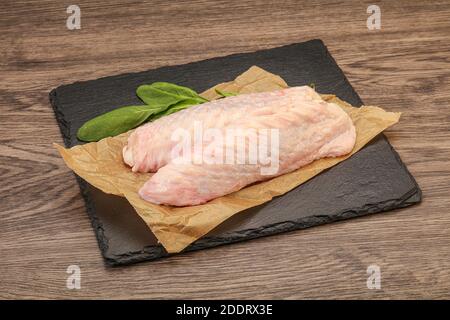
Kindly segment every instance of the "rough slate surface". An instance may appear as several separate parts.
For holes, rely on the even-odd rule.
[[[190,246],[186,250],[196,250],[277,233],[303,228],[406,206],[420,202],[421,192],[414,179],[384,136],[380,135],[367,146],[349,159],[324,172],[288,193],[260,206],[248,209],[236,215]],[[167,81],[190,87],[198,91],[202,91],[220,82],[230,81],[254,64],[282,77],[291,86],[315,83],[318,92],[331,93],[358,107],[362,102],[320,39],[306,42],[252,53],[234,55],[136,73],[125,74],[58,87],[51,92],[50,97],[66,146],[70,147],[80,143],[76,138],[77,129],[87,120],[120,106],[141,103],[135,94],[136,86],[157,81]],[[106,194],[96,189],[77,177],[106,265],[121,265],[168,256],[152,233],[124,198]]]

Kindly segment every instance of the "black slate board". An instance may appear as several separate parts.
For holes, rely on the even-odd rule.
[[[368,145],[349,159],[324,172],[288,193],[260,206],[249,209],[237,214],[191,245],[185,251],[196,250],[277,233],[303,228],[406,206],[420,202],[421,192],[414,179],[384,136],[380,135]],[[238,54],[181,65],[161,68],[138,73],[125,74],[61,86],[50,92],[50,99],[67,148],[81,143],[76,139],[76,132],[85,121],[119,106],[141,103],[135,95],[135,88],[141,84],[157,81],[167,81],[190,87],[200,92],[220,82],[230,81],[253,65],[279,75],[291,86],[315,83],[317,91],[324,93],[332,93],[355,106],[360,106],[362,102],[320,39],[244,54]],[[106,194],[77,177],[106,265],[121,265],[168,256],[166,252],[148,228],[124,198]]]

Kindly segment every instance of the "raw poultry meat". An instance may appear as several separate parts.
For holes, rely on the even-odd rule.
[[[262,93],[245,94],[209,102],[186,109],[141,126],[131,134],[123,151],[124,161],[136,172],[157,172],[139,189],[139,194],[144,200],[154,203],[181,206],[202,204],[210,200],[239,190],[247,185],[293,171],[319,158],[345,155],[353,149],[356,137],[355,128],[349,116],[336,104],[325,102],[311,87],[303,86]],[[178,156],[173,150],[180,146],[180,141],[174,140],[174,132],[181,129],[190,137],[198,137],[199,125],[203,133],[214,128],[215,135],[208,137],[202,136],[199,142],[190,140],[192,148],[188,150],[189,157]],[[228,140],[229,132],[234,132],[233,138]],[[260,160],[262,149],[265,156]],[[224,139],[212,139],[220,136]],[[240,149],[237,141],[241,141]]]

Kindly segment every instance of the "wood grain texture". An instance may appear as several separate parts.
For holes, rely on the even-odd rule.
[[[71,31],[65,27],[66,9],[73,1],[5,1],[0,2],[0,220],[0,298],[365,298],[450,298],[450,21],[450,1],[376,1],[368,3],[357,1],[335,2],[317,1],[178,1],[169,4],[165,1],[75,1],[82,9],[82,29]],[[424,201],[419,206],[304,230],[181,255],[158,261],[119,268],[105,268],[74,177],[51,146],[52,142],[63,142],[48,100],[48,92],[58,85],[120,73],[140,71],[165,65],[172,65],[239,52],[248,52],[306,40],[321,37],[366,104],[380,105],[391,111],[403,111],[402,121],[387,132],[388,137],[422,188]],[[382,30],[370,31],[366,28],[367,6],[374,3],[380,6],[382,14]],[[366,286],[366,268],[371,264],[380,265],[382,274],[382,290],[368,290]],[[82,274],[81,290],[67,290],[66,285],[66,268],[72,264],[80,265]],[[267,246],[273,248],[268,256]]]

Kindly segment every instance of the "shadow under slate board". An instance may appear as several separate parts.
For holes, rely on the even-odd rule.
[[[421,192],[419,187],[382,133],[363,149],[349,159],[320,174],[297,188],[260,206],[248,209],[234,216],[188,247],[185,251],[196,250],[312,226],[407,206],[421,201]],[[306,42],[251,53],[237,54],[182,65],[172,66],[136,73],[123,74],[90,81],[80,82],[58,87],[50,93],[50,99],[67,148],[81,143],[76,138],[77,129],[89,119],[123,105],[141,104],[134,91],[139,85],[160,81],[171,82],[190,87],[200,92],[221,82],[230,81],[254,64],[268,71],[281,76],[291,87],[315,83],[317,91],[323,93],[332,93],[355,106],[360,106],[362,102],[320,39]],[[128,264],[163,257],[168,255],[145,224],[138,216],[132,207],[124,198],[103,193],[77,176],[86,204],[87,211],[92,222],[106,264],[111,266]]]

